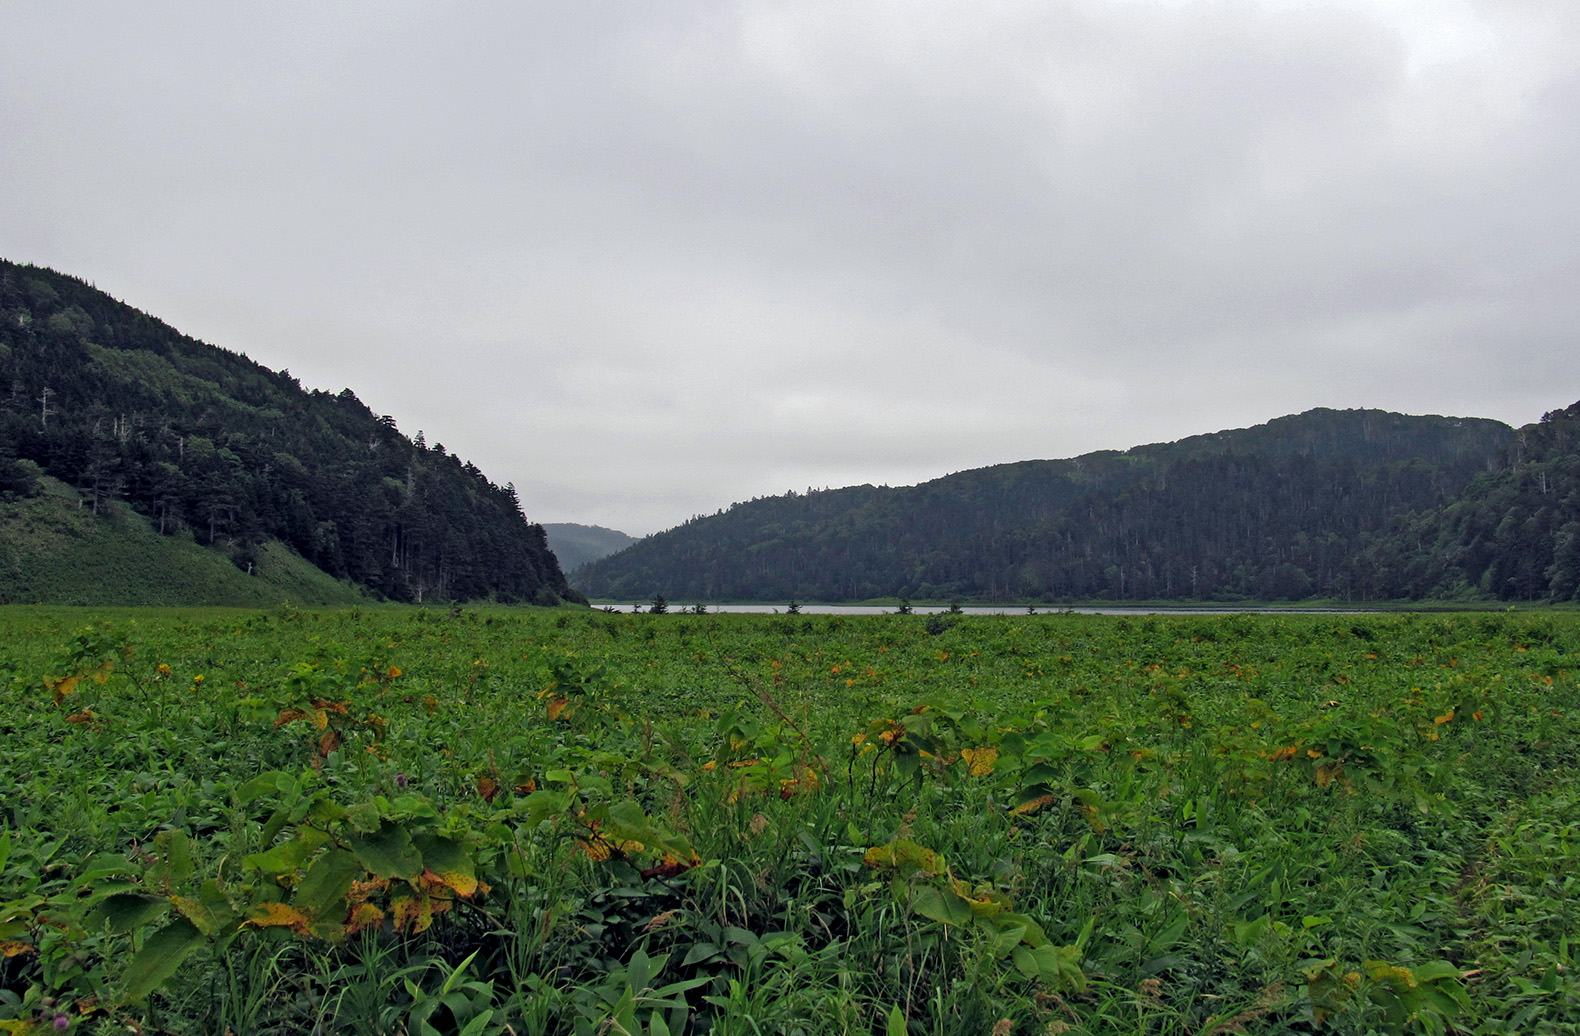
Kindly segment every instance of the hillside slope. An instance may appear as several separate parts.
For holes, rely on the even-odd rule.
[[[613,554],[637,542],[636,538],[625,533],[600,526],[591,526],[575,523],[544,523],[544,529],[551,549],[559,560],[564,572],[571,573],[584,564]]]
[[[105,504],[98,516],[82,505],[79,493],[51,478],[33,498],[0,502],[0,604],[51,604],[93,606],[346,606],[370,601],[369,596],[348,582],[333,579],[276,540],[259,545],[251,574],[238,569],[224,554],[199,545],[189,536],[161,536],[144,517],[120,501]]]
[[[37,489],[40,471],[78,490],[89,513],[102,516],[119,500],[146,518],[158,536],[184,537],[227,558],[239,572],[256,574],[270,543],[277,541],[336,580],[348,580],[378,597],[400,600],[487,598],[548,603],[574,597],[540,527],[525,520],[512,487],[498,487],[468,462],[400,434],[393,418],[373,414],[352,392],[305,391],[287,371],[273,372],[242,356],[196,341],[70,276],[0,260],[0,498],[25,499]]]
[[[1367,551],[1405,517],[1443,509],[1479,474],[1502,466],[1512,429],[1497,421],[1321,409],[1243,429],[1063,460],[1025,461],[962,472],[908,488],[857,487],[753,500],[654,536],[577,572],[577,586],[592,597],[641,599],[660,592],[675,600],[856,600],[882,596],[987,600],[1299,599],[1315,595],[1368,598],[1395,595],[1373,573]]]

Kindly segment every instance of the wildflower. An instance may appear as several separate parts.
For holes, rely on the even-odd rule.
[[[407,788],[408,781],[406,775],[403,773],[396,773],[394,780],[395,784],[398,789],[403,790]]]

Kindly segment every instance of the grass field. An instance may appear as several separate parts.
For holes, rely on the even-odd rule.
[[[1071,1033],[1580,1033],[1576,659],[1580,620],[1575,614],[1115,616],[759,616],[484,610],[123,611],[2,608],[0,625],[0,1031],[188,1033]]]

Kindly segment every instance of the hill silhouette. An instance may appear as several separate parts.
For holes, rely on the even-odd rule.
[[[639,600],[661,593],[671,599],[856,601],[881,597],[986,601],[1297,600],[1317,596],[1367,600],[1401,595],[1399,564],[1379,572],[1378,557],[1410,523],[1441,513],[1480,475],[1508,467],[1512,428],[1487,419],[1409,416],[1381,411],[1318,409],[1251,427],[1062,460],[1031,460],[965,471],[906,488],[863,486],[750,500],[662,533],[577,571],[577,587],[592,597]],[[1447,592],[1460,574],[1441,564],[1429,588],[1421,571],[1414,590]]]
[[[304,390],[293,376],[189,337],[69,275],[0,260],[0,497],[11,575],[0,586],[16,600],[102,594],[94,603],[113,603],[166,590],[130,590],[109,571],[81,571],[79,584],[68,589],[27,569],[59,556],[17,531],[48,500],[102,519],[94,534],[115,538],[116,505],[124,505],[167,543],[189,543],[221,556],[243,577],[259,577],[289,553],[330,577],[320,588],[341,580],[374,597],[401,601],[490,599],[545,604],[580,598],[568,585],[541,527],[526,520],[512,486],[497,486],[471,463],[400,433],[392,416],[374,414],[350,389],[337,393]],[[70,490],[70,500],[44,492],[50,478]],[[159,541],[139,539],[139,555],[159,555]],[[171,585],[172,595],[205,597],[201,588]],[[178,565],[170,580],[192,578]]]

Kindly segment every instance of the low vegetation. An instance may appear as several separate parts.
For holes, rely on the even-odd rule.
[[[333,578],[275,539],[254,546],[247,571],[237,567],[228,556],[198,543],[190,536],[160,536],[147,519],[122,502],[105,502],[97,515],[85,507],[75,489],[45,476],[35,497],[19,500],[0,500],[0,603],[50,603],[68,605],[169,606],[218,605],[266,607],[289,601],[323,606],[352,605],[369,601],[367,593],[346,581]]]
[[[1108,1033],[1569,1033],[1580,1031],[1576,946],[1579,857],[1574,654],[1580,618],[1566,615],[1338,616],[770,616],[431,610],[111,613],[10,608],[0,620],[0,1031],[190,1033]]]

